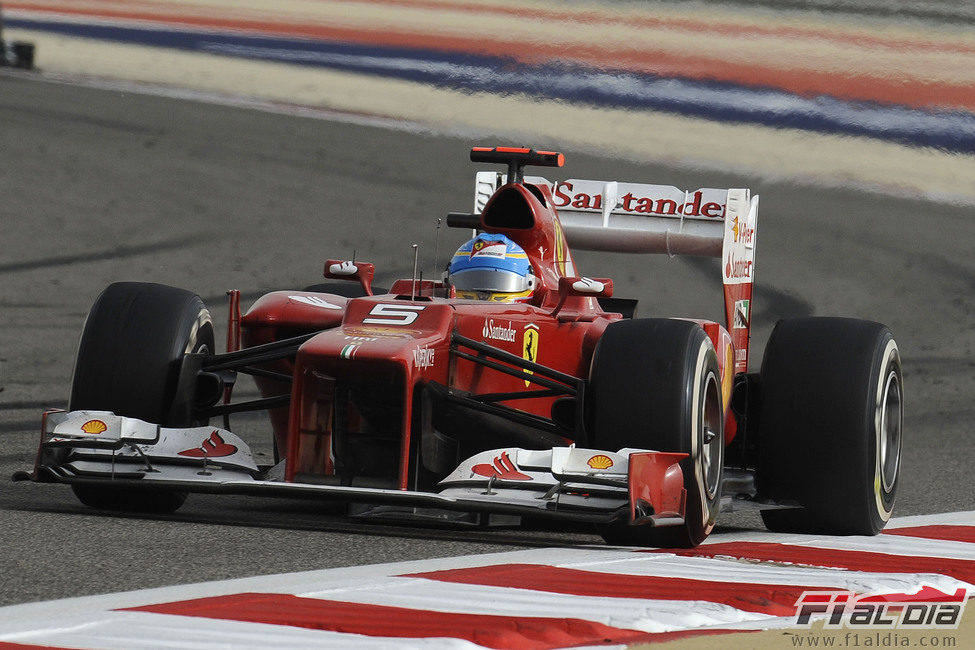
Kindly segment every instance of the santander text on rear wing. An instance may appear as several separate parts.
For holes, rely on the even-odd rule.
[[[727,325],[736,349],[735,372],[746,372],[754,267],[759,195],[752,196],[750,190],[705,188],[687,191],[665,185],[573,179],[552,182],[540,177],[527,176],[524,182],[548,186],[567,241],[572,248],[589,250],[721,257]],[[476,175],[475,213],[479,213],[496,189],[506,181],[505,175],[483,170]]]

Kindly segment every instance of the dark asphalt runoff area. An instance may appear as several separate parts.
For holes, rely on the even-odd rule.
[[[318,281],[325,258],[352,257],[377,264],[377,286],[412,273],[412,243],[420,244],[420,265],[428,278],[465,237],[465,231],[442,231],[437,244],[437,218],[471,208],[475,167],[467,161],[471,145],[520,144],[559,149],[559,142],[513,142],[503,136],[467,138],[381,128],[42,81],[5,73],[0,76],[0,406],[0,605],[245,576],[546,546],[602,543],[590,530],[467,530],[349,521],[312,502],[194,495],[175,516],[112,516],[84,508],[66,487],[9,481],[14,472],[32,467],[43,409],[66,406],[75,351],[88,308],[106,284],[123,280],[160,282],[196,291],[209,304],[222,339],[228,289],[241,289],[246,306],[266,290],[300,288]],[[907,412],[902,475],[895,516],[975,509],[975,440],[970,431],[975,415],[975,209],[928,202],[601,158],[563,149],[568,161],[560,177],[664,183],[684,187],[749,187],[761,195],[751,369],[758,370],[764,345],[776,318],[806,315],[844,315],[882,321],[892,328],[903,355]],[[577,253],[576,263],[585,275],[614,277],[617,296],[640,298],[639,315],[723,318],[718,260]],[[237,419],[263,461],[269,454],[261,415]],[[724,526],[758,528],[757,516],[738,513],[721,519]]]

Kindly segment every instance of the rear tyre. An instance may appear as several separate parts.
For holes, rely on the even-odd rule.
[[[200,423],[169,412],[176,396],[180,360],[186,353],[214,352],[214,334],[210,315],[202,300],[191,292],[158,284],[126,282],[112,284],[99,296],[89,313],[80,342],[72,383],[69,410],[107,410],[125,416],[173,427],[193,426]],[[186,493],[146,489],[125,491],[109,486],[92,486],[76,484],[72,488],[81,502],[93,508],[159,513],[176,511],[186,499]]]
[[[888,328],[878,323],[844,318],[806,318],[780,321],[769,339],[761,372],[763,396],[760,418],[760,443],[757,482],[761,496],[796,502],[800,508],[762,511],[765,526],[773,531],[873,535],[881,531],[892,513],[899,477],[903,419],[903,382],[899,350]]]
[[[588,389],[589,409],[588,425],[593,448],[615,451],[628,447],[690,454],[681,464],[685,479],[686,501],[685,523],[680,526],[657,527],[617,523],[599,527],[603,537],[609,544],[666,547],[692,547],[704,540],[714,527],[719,506],[724,447],[723,410],[718,363],[712,342],[699,326],[687,321],[664,319],[640,319],[615,322],[607,327],[595,350]]]

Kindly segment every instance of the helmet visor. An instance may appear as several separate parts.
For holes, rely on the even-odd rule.
[[[472,269],[450,274],[450,282],[458,290],[502,292],[522,292],[528,290],[530,281],[529,276],[524,276],[510,271],[491,269]]]

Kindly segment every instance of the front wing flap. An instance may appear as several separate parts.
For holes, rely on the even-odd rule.
[[[352,503],[382,504],[461,511],[535,516],[599,523],[622,521],[660,526],[683,524],[685,493],[679,462],[687,455],[626,448],[615,452],[569,447],[535,450],[508,448],[482,452],[464,461],[431,492],[289,482],[273,478],[280,472],[260,472],[246,443],[230,431],[214,427],[168,428],[102,411],[79,411],[46,413],[33,481],[78,484],[103,484],[194,492],[311,498]]]

